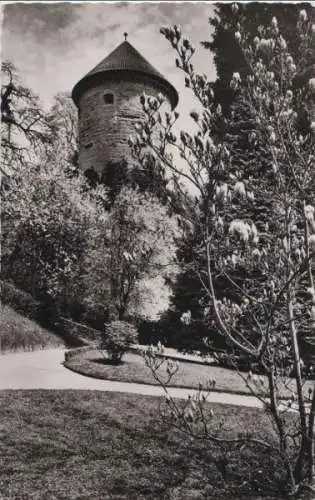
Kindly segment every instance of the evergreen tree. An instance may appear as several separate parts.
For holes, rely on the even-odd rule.
[[[150,194],[158,199],[163,205],[167,205],[171,212],[176,212],[176,200],[171,189],[170,189],[165,175],[165,171],[159,163],[152,156],[146,159],[145,165],[136,164],[131,165],[124,159],[119,162],[106,162],[102,173],[99,177],[94,170],[90,170],[86,173],[92,186],[99,183],[105,186],[108,190],[108,197],[110,206],[114,203],[122,188],[127,186],[133,189],[137,189],[142,193]]]
[[[267,3],[254,2],[250,3],[238,4],[238,9],[237,13],[233,14],[231,4],[225,3],[216,4],[215,15],[209,19],[209,23],[214,29],[211,41],[206,41],[202,42],[203,46],[214,54],[214,61],[217,72],[217,80],[213,83],[213,88],[217,102],[221,104],[223,109],[224,113],[228,112],[235,96],[234,90],[230,87],[230,83],[233,73],[237,71],[243,77],[250,71],[239,45],[236,40],[234,32],[229,29],[232,15],[236,15],[242,20],[242,24],[248,34],[252,39],[256,36],[259,26],[264,25],[268,25],[274,16],[277,18],[280,31],[283,35],[288,44],[289,51],[302,68],[307,64],[306,58],[311,54],[298,53],[300,45],[297,38],[296,21],[298,13],[300,9],[305,9],[310,18],[312,14],[313,8],[310,3],[297,4]]]

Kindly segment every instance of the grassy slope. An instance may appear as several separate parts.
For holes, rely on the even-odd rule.
[[[101,353],[96,350],[86,351],[72,357],[69,361],[65,363],[66,367],[85,375],[103,379],[150,384],[158,384],[145,364],[141,356],[130,353],[126,354],[121,365],[117,366],[113,366],[104,363],[104,359]],[[211,379],[216,379],[216,391],[248,394],[250,391],[242,377],[235,371],[219,367],[186,362],[181,361],[179,364],[179,369],[172,380],[171,385],[179,387],[198,388],[200,382],[203,383]],[[282,387],[282,393],[283,397],[291,397],[292,393]],[[305,393],[308,394],[308,388],[313,386],[313,382],[306,382],[304,389]],[[166,363],[159,371],[166,378]],[[265,384],[257,386],[265,393],[267,386],[267,380]],[[246,372],[242,375],[246,377]],[[289,382],[293,385],[294,381]]]
[[[32,350],[41,348],[56,347],[64,344],[62,340],[54,334],[38,325],[37,323],[19,314],[10,307],[5,305],[1,305],[0,312],[0,352],[14,351],[19,350]]]
[[[282,474],[276,456],[253,449],[243,449],[240,455],[235,453],[228,454],[227,476],[225,483],[213,462],[223,457],[221,452],[210,444],[203,446],[200,442],[194,445],[168,426],[164,428],[157,418],[159,399],[134,395],[85,391],[39,391],[4,391],[0,393],[0,497],[8,499],[25,499],[40,500],[44,498],[69,500],[74,499],[126,499],[130,500],[153,499],[181,500],[211,498],[233,499],[284,498],[274,494],[275,474]],[[221,417],[228,423],[230,436],[243,430],[245,421],[248,432],[256,426],[260,435],[273,439],[270,423],[266,415],[257,410],[228,406],[212,405],[214,412],[213,426],[217,424]]]

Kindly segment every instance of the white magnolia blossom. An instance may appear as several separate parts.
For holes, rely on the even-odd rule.
[[[260,40],[259,47],[262,50],[273,50],[275,46],[275,41],[272,39],[265,39],[263,38]]]
[[[306,205],[304,211],[306,219],[310,222],[314,219],[314,210],[315,210],[313,206],[309,205]]]
[[[130,263],[133,259],[132,255],[129,252],[125,251],[124,253],[123,251],[123,256],[126,261],[130,261]]]
[[[292,90],[287,90],[286,94],[286,98],[291,101],[293,97],[293,93]]]
[[[234,72],[233,74],[233,78],[232,76],[233,80],[234,80],[238,82],[242,81],[241,80],[240,73],[238,72]]]
[[[273,28],[277,28],[278,26],[278,22],[276,17],[274,16],[271,21],[271,25]]]
[[[308,85],[311,90],[314,91],[315,89],[315,77],[314,77],[310,79],[309,80]]]
[[[289,68],[293,74],[296,70],[296,65],[292,63],[292,64],[289,65]]]
[[[305,9],[304,9],[300,11],[299,14],[299,18],[302,22],[306,22],[308,18],[307,13]]]
[[[230,258],[230,260],[234,267],[236,265],[238,261],[238,258],[235,254],[234,252]]]
[[[286,109],[288,110],[281,111],[279,114],[279,116],[287,122],[288,120],[292,119],[295,115],[293,111],[293,109]],[[290,92],[289,90],[288,92]]]
[[[174,361],[170,359],[168,359],[167,362],[166,370],[168,374],[169,375],[173,375],[177,372],[179,368],[179,364],[178,360]]]
[[[279,86],[278,82],[275,81],[273,86],[275,91],[278,91],[279,90]]]
[[[216,222],[217,229],[218,228],[223,228],[224,226],[224,222],[221,216],[219,216]]]
[[[250,83],[253,83],[254,81],[255,80],[253,75],[249,75],[248,74],[247,79]]]
[[[246,192],[244,183],[240,181],[236,183],[234,187],[234,193],[242,197],[244,197],[246,196]]]
[[[258,248],[255,248],[252,253],[252,256],[255,258],[259,259],[261,255],[261,253]]]
[[[238,42],[240,42],[241,38],[241,34],[238,30],[236,33],[235,31],[235,40]]]
[[[258,232],[256,227],[254,223],[252,221],[251,226],[251,232],[253,237],[256,238],[258,237]]]
[[[204,317],[207,317],[208,316],[210,312],[210,308],[209,307],[205,307],[203,313]]]
[[[181,316],[180,320],[183,324],[188,325],[191,323],[191,312],[189,309],[186,313],[185,311]]]
[[[287,48],[287,44],[284,38],[280,35],[279,39],[279,43],[280,47],[282,50],[286,50]]]
[[[254,193],[250,191],[251,192],[247,192],[247,196],[248,200],[252,201],[256,198],[255,197]]]
[[[232,221],[229,227],[229,234],[233,236],[236,235],[242,240],[245,242],[248,242],[250,237],[252,233],[251,226],[247,223],[241,220],[236,220]]]

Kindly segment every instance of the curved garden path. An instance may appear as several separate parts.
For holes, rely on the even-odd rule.
[[[63,366],[64,354],[66,349],[58,348],[31,352],[22,352],[0,355],[0,390],[17,389],[68,389],[95,390],[111,392],[122,392],[156,396],[163,396],[163,390],[158,386],[95,379],[80,375],[69,370]],[[260,407],[263,405],[255,398],[250,396],[213,392],[209,398],[209,402],[252,407]],[[178,388],[171,388],[169,391],[173,397],[186,398],[188,394],[194,394],[193,390]]]

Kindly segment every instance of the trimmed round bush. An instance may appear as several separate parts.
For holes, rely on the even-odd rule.
[[[101,336],[100,349],[107,352],[108,358],[113,364],[119,364],[121,361],[123,356],[130,346],[131,345],[137,342],[138,337],[138,333],[136,329],[132,324],[122,321],[113,321],[113,322],[106,324]]]

